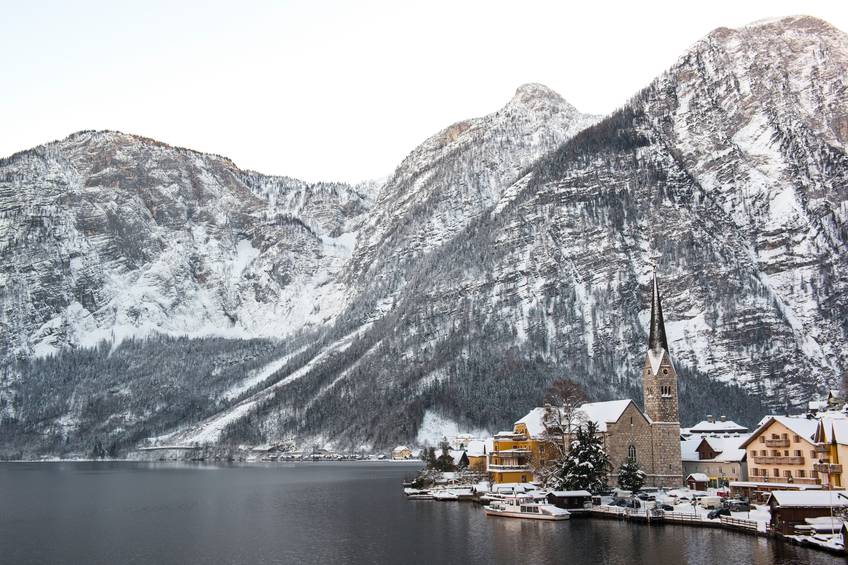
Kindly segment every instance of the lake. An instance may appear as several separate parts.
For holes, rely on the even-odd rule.
[[[843,558],[770,540],[725,531],[677,526],[651,526],[585,518],[553,523],[486,517],[477,504],[406,500],[401,493],[401,480],[415,472],[414,465],[389,463],[320,463],[231,465],[148,463],[62,463],[0,463],[0,564],[172,564],[429,563],[442,564],[533,563],[678,565],[683,564],[756,564],[845,563]]]

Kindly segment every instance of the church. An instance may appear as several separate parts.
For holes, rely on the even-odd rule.
[[[678,390],[678,377],[669,352],[657,279],[654,273],[651,313],[647,350],[642,375],[644,402],[644,410],[631,399],[616,400],[583,404],[576,410],[581,421],[595,421],[611,463],[609,484],[616,485],[618,468],[632,456],[646,475],[646,486],[675,487],[683,484],[680,436]],[[494,448],[489,457],[489,473],[493,482],[526,482],[532,479],[532,470],[546,461],[546,455],[553,455],[553,450],[544,446],[551,441],[544,424],[546,408],[538,407],[516,422],[513,430],[498,433],[494,439]]]

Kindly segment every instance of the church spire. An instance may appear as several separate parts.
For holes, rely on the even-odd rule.
[[[653,278],[653,291],[648,346],[650,350],[658,352],[664,349],[668,352],[668,347],[664,325],[660,294],[658,288],[656,273],[656,269],[654,269]]]

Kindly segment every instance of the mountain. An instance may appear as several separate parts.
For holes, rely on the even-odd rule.
[[[330,358],[312,366],[281,393],[258,404],[233,437],[258,428],[268,437],[296,436],[322,441],[391,443],[416,437],[428,418],[441,417],[492,430],[510,422],[539,401],[546,382],[561,374],[582,381],[595,399],[639,395],[640,372],[646,344],[651,264],[657,262],[665,301],[671,351],[682,373],[682,411],[684,423],[718,411],[753,420],[765,410],[800,406],[818,390],[834,385],[846,368],[846,220],[845,71],[846,36],[822,21],[803,17],[758,23],[738,30],[718,29],[687,51],[675,65],[616,112],[540,158],[449,241],[418,258],[413,244],[382,243],[370,264],[369,281],[391,281],[367,287],[339,318],[330,337]],[[400,260],[381,270],[381,256],[417,257],[400,281],[394,282]],[[417,224],[449,225],[451,208],[422,215]],[[333,340],[356,340],[338,351]]]
[[[36,436],[43,449],[83,444],[94,434],[112,438],[118,412],[122,436],[112,444],[126,446],[126,437],[141,438],[217,412],[226,423],[245,408],[241,396],[267,380],[271,386],[257,393],[261,398],[277,388],[275,373],[308,338],[330,326],[351,298],[362,294],[368,275],[360,266],[375,259],[353,251],[360,230],[365,230],[361,240],[385,237],[387,227],[409,240],[423,237],[420,227],[405,222],[435,199],[439,211],[447,205],[466,216],[444,232],[454,233],[483,211],[497,195],[515,179],[517,172],[597,118],[581,115],[560,96],[540,85],[525,85],[508,105],[494,114],[458,124],[426,141],[400,166],[385,188],[380,184],[307,183],[238,169],[230,160],[116,132],[83,132],[0,161],[0,199],[8,242],[3,249],[3,354],[7,367],[0,385],[0,409],[9,433],[26,445]],[[218,362],[229,367],[238,359],[244,360],[242,375],[198,374],[220,348]],[[196,337],[204,359],[195,361],[183,340],[163,339],[166,335]],[[86,364],[88,379],[67,379],[68,365]],[[150,408],[142,382],[169,400]],[[213,426],[189,436],[191,440],[219,437],[220,427]],[[485,157],[486,174],[475,174],[469,166]],[[180,371],[171,362],[172,355],[196,366]],[[447,191],[448,177],[463,174],[462,184]],[[113,345],[75,354],[74,349],[95,346],[105,339]],[[224,343],[212,338],[254,338],[248,342]],[[255,339],[285,339],[278,346]],[[149,382],[151,372],[159,372],[162,382]],[[106,395],[108,408],[94,400]],[[181,394],[194,399],[186,407]],[[258,400],[248,397],[247,408]]]
[[[85,132],[0,161],[0,185],[4,366],[0,387],[0,424],[8,441],[0,450],[73,451],[101,437],[118,452],[154,435],[160,443],[259,442],[284,439],[366,449],[425,438],[435,422],[492,430],[509,424],[538,402],[547,382],[561,375],[583,382],[593,399],[639,395],[649,311],[651,264],[657,263],[670,349],[680,374],[683,423],[722,411],[749,423],[765,410],[794,406],[835,383],[848,368],[848,226],[848,84],[848,37],[814,17],[795,17],[714,31],[683,54],[676,64],[607,118],[585,116],[541,84],[523,85],[501,111],[449,126],[417,147],[382,185],[311,184],[239,170],[230,161],[115,132]],[[105,337],[111,344],[84,349]]]
[[[23,152],[0,162],[0,181],[2,313],[2,358],[49,354],[65,348],[156,332],[193,335],[284,336],[335,317],[344,292],[337,274],[350,257],[356,233],[373,204],[375,187],[327,183],[311,185],[297,180],[241,171],[228,159],[176,148],[144,138],[115,132],[81,132],[63,140]]]

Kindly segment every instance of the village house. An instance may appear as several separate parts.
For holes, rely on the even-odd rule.
[[[769,483],[816,485],[825,485],[831,488],[842,488],[842,469],[840,461],[848,460],[848,420],[843,417],[814,418],[803,416],[767,416],[753,433],[741,446],[746,450],[749,470],[749,480],[760,484],[765,490],[769,490]]]
[[[820,400],[809,400],[808,407],[809,412],[816,414],[820,412],[824,412],[836,410],[840,410],[845,404],[844,394],[837,390],[833,389],[828,392],[827,398]]]
[[[771,517],[771,528],[785,535],[795,534],[795,527],[802,524],[806,524],[808,519],[836,515],[848,506],[848,499],[842,492],[830,490],[808,491],[782,491],[778,490],[772,492],[769,501]]]
[[[576,424],[591,421],[596,424],[611,464],[609,483],[614,485],[617,480],[617,470],[630,458],[634,458],[646,475],[646,486],[679,486],[684,482],[681,458],[677,374],[669,353],[657,280],[654,275],[648,348],[642,373],[645,408],[644,412],[634,401],[627,399],[583,404],[576,412]],[[492,482],[528,482],[534,480],[534,470],[543,466],[559,453],[551,442],[564,440],[547,433],[545,422],[547,407],[538,407],[516,422],[512,430],[500,432],[495,436],[493,450],[489,455],[489,474]]]
[[[404,460],[412,458],[412,450],[408,447],[403,445],[399,445],[392,450],[391,457],[394,460]]]
[[[732,481],[748,481],[747,451],[740,446],[749,438],[751,434],[697,434],[681,441],[681,454],[684,474],[702,474],[706,476],[708,485],[716,488],[727,485]]]

